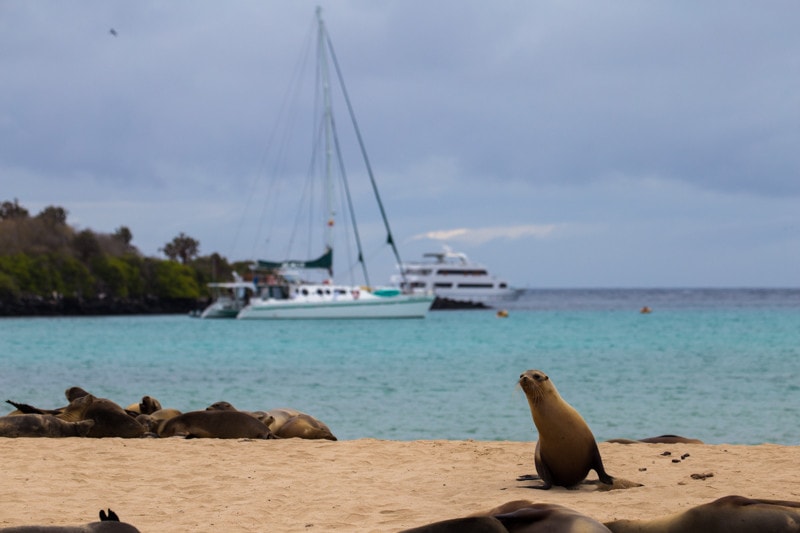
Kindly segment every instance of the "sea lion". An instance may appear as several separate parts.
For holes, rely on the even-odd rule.
[[[65,392],[66,399],[71,403],[74,400],[84,396],[89,395],[89,393],[80,387],[75,386],[68,388]]]
[[[706,504],[694,507],[685,511],[652,520],[620,520],[604,523],[613,533],[725,533],[729,532],[744,533],[795,533],[800,532],[800,502],[758,499],[752,499],[736,495],[729,495]]]
[[[143,396],[140,402],[128,405],[124,410],[133,416],[141,414],[149,415],[158,410],[162,409],[160,402],[156,399],[150,396]]]
[[[268,426],[269,426],[275,421],[266,411],[240,411],[230,403],[225,401],[219,401],[207,407],[206,410],[236,411],[247,413]]]
[[[277,437],[284,438],[296,438],[338,440],[328,426],[318,419],[306,413],[290,408],[278,408],[267,411],[266,414],[273,418],[269,424],[270,428]]]
[[[662,435],[660,436],[652,437],[635,440],[622,438],[616,439],[611,439],[605,442],[614,443],[626,444],[645,443],[674,444],[703,444],[703,441],[696,439],[683,437],[676,435]]]
[[[271,430],[276,434],[282,426],[291,418],[301,413],[300,411],[289,408],[277,408],[268,410],[267,413],[274,419],[269,425]]]
[[[277,437],[284,438],[323,439],[336,441],[337,439],[326,425],[317,419],[305,413],[299,413],[286,421],[275,433]]]
[[[187,438],[221,438],[225,439],[240,438],[267,439],[275,437],[268,426],[249,414],[239,411],[210,410],[188,412],[161,422],[158,428],[158,435],[162,437],[183,436]]]
[[[539,370],[529,370],[520,375],[519,383],[526,395],[534,422],[539,435],[535,451],[535,467],[544,484],[532,488],[549,489],[554,485],[566,487],[574,486],[584,480],[590,470],[595,469],[601,482],[607,485],[613,485],[613,478],[605,472],[601,457],[594,437],[589,427],[579,413],[570,405],[562,399],[553,383],[545,373]]]
[[[98,438],[108,437],[137,438],[143,436],[145,428],[113,401],[96,397],[90,394],[74,398],[67,407],[57,417],[66,421],[94,420],[95,424],[90,430],[87,436]]]
[[[130,524],[119,521],[118,516],[110,508],[107,515],[102,509],[99,514],[100,518],[100,522],[92,522],[82,526],[20,526],[5,528],[0,528],[0,533],[140,533],[138,529]]]
[[[467,517],[447,520],[407,530],[403,533],[548,533],[552,532],[569,533],[610,533],[609,529],[601,523],[590,517],[558,504],[536,503],[523,500],[519,500],[506,503],[491,510]]]
[[[19,414],[0,418],[0,437],[14,438],[19,437],[48,437],[52,438],[63,437],[85,437],[94,424],[93,420],[86,420],[74,422],[68,422],[49,414]]]

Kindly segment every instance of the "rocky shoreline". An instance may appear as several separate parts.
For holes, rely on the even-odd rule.
[[[188,298],[163,298],[149,297],[141,299],[120,299],[98,298],[90,299],[71,297],[63,297],[56,299],[34,298],[23,298],[11,301],[0,301],[0,317],[62,316],[138,315],[157,314],[187,314],[206,305],[205,301]]]

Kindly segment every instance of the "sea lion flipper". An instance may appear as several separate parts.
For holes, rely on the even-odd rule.
[[[103,521],[109,521],[120,522],[118,515],[114,511],[109,508],[108,511],[108,515],[104,510],[100,510],[99,514],[101,523]]]
[[[6,400],[6,402],[13,406],[23,414],[48,414],[43,410],[27,404],[19,403],[10,400]]]
[[[615,479],[605,471],[601,456],[595,443],[594,458],[592,464],[592,468],[597,472],[600,482],[607,485],[613,485]]]

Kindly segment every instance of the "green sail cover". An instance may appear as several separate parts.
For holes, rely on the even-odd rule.
[[[276,262],[260,260],[256,261],[258,269],[275,270],[283,268],[308,269],[326,269],[330,272],[332,269],[332,249],[328,248],[323,255],[316,259],[307,261],[295,260],[287,260],[280,262]]]

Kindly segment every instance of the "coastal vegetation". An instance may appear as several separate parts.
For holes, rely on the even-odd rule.
[[[206,256],[199,256],[200,243],[182,232],[160,250],[167,258],[146,257],[132,244],[133,234],[127,226],[120,226],[112,233],[97,232],[90,229],[78,229],[67,223],[68,211],[62,207],[50,205],[34,216],[16,200],[0,203],[0,315],[61,314],[107,314],[185,312],[196,309],[208,299],[207,284],[210,280],[229,279],[233,265],[216,253]]]

